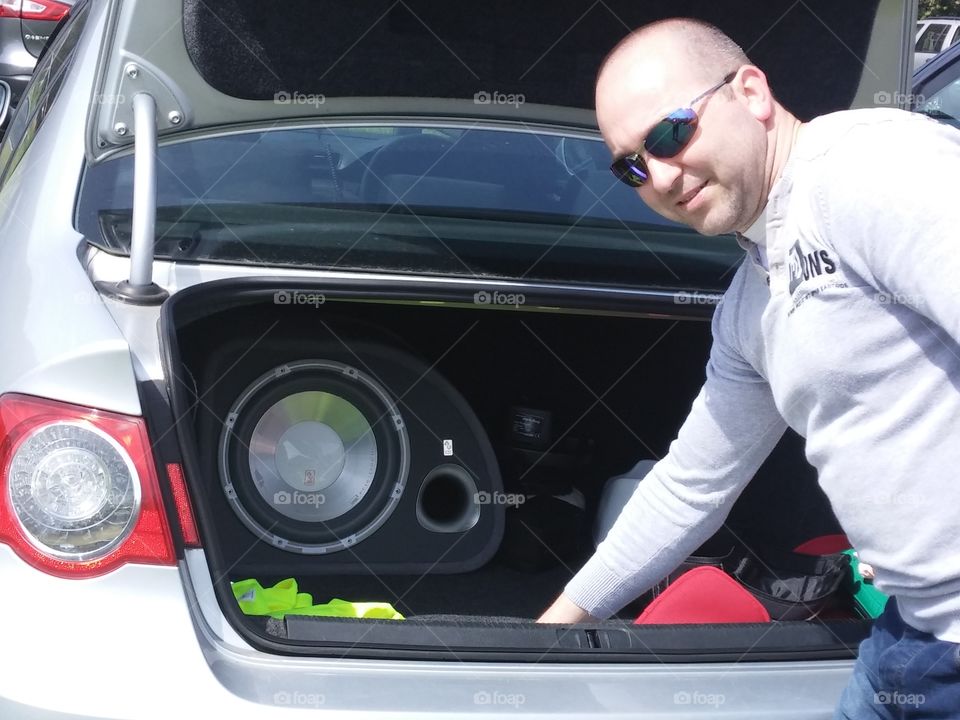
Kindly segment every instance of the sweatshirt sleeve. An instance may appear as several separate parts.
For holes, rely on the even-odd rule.
[[[825,154],[824,172],[817,172],[816,191],[825,241],[835,249],[839,257],[877,291],[877,302],[906,305],[943,329],[956,343],[960,340],[960,130],[921,116],[855,127]]]
[[[706,380],[667,455],[655,465],[639,485],[597,551],[565,588],[564,594],[577,605],[599,619],[608,617],[667,575],[722,526],[731,505],[782,436],[787,426],[775,406],[768,383],[737,353],[735,319],[724,315],[726,299],[716,309],[712,325],[713,343],[706,371]]]

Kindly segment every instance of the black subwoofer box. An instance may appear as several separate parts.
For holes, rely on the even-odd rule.
[[[217,520],[218,544],[228,565],[241,573],[269,575],[316,573],[451,573],[471,571],[485,564],[496,552],[504,532],[504,506],[495,501],[503,497],[500,471],[485,430],[457,390],[419,357],[386,344],[333,338],[313,339],[267,336],[252,348],[248,340],[220,344],[197,380],[196,438],[204,492]]]

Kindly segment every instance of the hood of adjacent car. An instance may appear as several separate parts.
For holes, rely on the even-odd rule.
[[[116,132],[119,123],[129,130],[131,96],[144,89],[158,97],[160,133],[177,133],[209,127],[292,118],[386,115],[468,117],[595,128],[593,86],[597,69],[608,50],[632,28],[666,16],[697,17],[721,26],[766,72],[780,100],[803,119],[842,108],[872,105],[877,93],[906,90],[915,9],[909,0],[871,0],[851,5],[824,0],[753,0],[732,6],[689,0],[660,4],[621,0],[567,2],[498,0],[468,5],[428,0],[358,0],[348,4],[326,0],[293,0],[270,4],[257,0],[128,0],[114,5],[114,33],[101,70],[100,96],[119,100],[99,103],[92,146],[96,155],[131,142],[135,132]]]

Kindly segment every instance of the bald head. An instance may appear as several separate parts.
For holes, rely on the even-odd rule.
[[[596,86],[596,107],[601,132],[613,150],[625,137],[620,128],[612,126],[611,119],[619,120],[662,104],[665,112],[677,108],[730,73],[749,63],[749,59],[737,44],[716,27],[702,21],[686,18],[672,18],[651,23],[634,31],[616,45],[601,65]]]
[[[703,21],[687,18],[672,18],[651,23],[636,30],[619,42],[607,56],[601,65],[598,75],[598,82],[608,68],[615,72],[624,65],[650,57],[659,50],[668,50],[670,63],[682,66],[694,79],[701,80],[715,77],[720,69],[732,70],[742,65],[750,64],[750,60],[739,46],[718,28]]]

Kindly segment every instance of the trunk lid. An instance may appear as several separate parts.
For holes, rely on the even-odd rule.
[[[776,2],[739,4],[735,13],[707,11],[692,1],[661,8],[619,0],[613,4],[567,3],[561,8],[550,2],[454,7],[422,0],[400,4],[369,0],[345,8],[338,3],[297,1],[277,11],[255,0],[232,0],[215,10],[198,0],[181,3],[124,2],[117,19],[117,38],[101,76],[99,93],[129,99],[146,83],[157,85],[161,134],[282,118],[372,115],[436,115],[546,122],[594,129],[592,83],[604,53],[630,28],[666,15],[700,17],[724,28],[767,73],[780,98],[802,118],[838,109],[874,105],[877,92],[907,93],[916,9],[907,0],[876,0],[846,8],[824,0],[805,3]],[[95,158],[132,142],[132,133],[116,134],[118,121],[132,126],[130,102],[98,106],[90,127],[90,152]],[[144,73],[133,79],[124,72],[131,61],[140,61]],[[184,31],[156,35],[152,28],[182,27]],[[794,72],[801,61],[808,72]],[[235,73],[238,62],[248,71]]]

